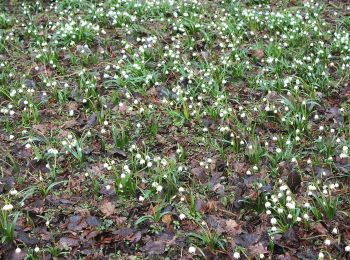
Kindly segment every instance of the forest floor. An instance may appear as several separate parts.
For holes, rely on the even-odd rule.
[[[0,258],[7,259],[294,259],[348,259],[350,255],[350,36],[350,6],[348,1],[266,0],[218,1],[196,0],[163,1],[109,0],[62,0],[58,1],[7,1],[0,8]]]

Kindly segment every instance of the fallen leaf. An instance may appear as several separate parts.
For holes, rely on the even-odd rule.
[[[123,229],[119,229],[113,232],[113,235],[115,235],[113,239],[115,241],[121,241],[126,240],[131,242],[134,243],[138,242],[141,238],[142,236],[141,232],[130,228],[121,228]]]
[[[101,225],[101,222],[98,217],[94,216],[88,216],[86,219],[86,221],[88,225],[93,227],[97,227]]]
[[[66,121],[63,125],[62,128],[66,129],[68,128],[72,128],[80,124],[79,123],[77,120],[73,119],[71,120]]]
[[[260,49],[256,49],[258,50],[251,50],[249,54],[250,54],[250,56],[261,59],[262,58],[264,57],[264,51]]]
[[[159,236],[158,236],[157,240],[151,240],[147,242],[145,246],[141,247],[140,250],[148,254],[149,255],[159,255],[164,253],[170,245],[172,245],[175,243],[176,237],[174,234],[170,233],[164,233]]]
[[[287,242],[291,242],[294,243],[298,242],[298,238],[297,235],[292,227],[288,229],[283,235],[283,239],[287,241]]]
[[[69,217],[68,229],[72,231],[79,231],[87,227],[87,224],[84,218],[78,215],[74,215]]]
[[[117,226],[118,224],[118,226],[123,224],[126,223],[127,219],[126,217],[117,217],[113,219],[116,224]]]
[[[42,124],[36,124],[38,125],[33,125],[32,128],[33,132],[38,135],[42,135],[43,136],[47,134],[47,130],[46,125]]]
[[[196,167],[198,168],[193,168],[191,171],[192,174],[202,183],[204,183],[208,181],[208,177],[203,168],[201,167]]]
[[[148,254],[149,255],[159,255],[164,253],[165,251],[166,245],[166,241],[149,241],[146,245],[140,248],[140,250]]]
[[[115,212],[115,205],[109,201],[108,200],[104,200],[101,204],[99,208],[102,213],[107,217],[108,217],[114,214]]]
[[[319,235],[324,235],[328,234],[328,230],[320,223],[314,223],[316,224],[312,225],[312,229],[316,231]]]
[[[301,184],[301,178],[300,174],[295,171],[290,171],[292,172],[289,172],[287,180],[287,184],[290,189],[292,192],[296,192],[300,186]]]
[[[243,233],[245,234],[241,234],[235,237],[234,239],[236,243],[237,244],[243,247],[247,247],[251,246],[255,244],[259,241],[260,236],[256,234],[252,233]]]
[[[169,227],[172,222],[172,215],[168,214],[164,215],[162,218],[162,222],[164,223]]]
[[[74,111],[78,110],[79,106],[79,103],[77,102],[72,101],[72,102],[67,103],[67,106],[66,104],[68,111],[70,110],[74,110]]]
[[[231,219],[226,221],[226,227],[225,229],[227,233],[228,234],[233,237],[237,236],[237,235],[241,234],[242,230],[241,231],[241,227],[235,220],[231,220]]]
[[[96,113],[92,113],[94,114],[90,115],[87,121],[86,127],[89,128],[94,127],[96,125],[97,121],[97,117]]]
[[[255,259],[256,257],[260,258],[261,257],[257,257],[261,254],[269,253],[268,252],[267,247],[263,245],[263,244],[259,242],[259,243],[256,244],[248,247],[247,250],[248,248],[248,253],[251,258]]]
[[[67,237],[61,237],[59,241],[59,244],[63,247],[72,247],[79,246],[79,239],[75,237],[71,236]]]

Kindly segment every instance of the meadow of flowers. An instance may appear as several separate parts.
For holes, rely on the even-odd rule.
[[[9,0],[0,4],[0,259],[350,259],[350,3],[345,0],[214,0],[77,0],[35,1]]]

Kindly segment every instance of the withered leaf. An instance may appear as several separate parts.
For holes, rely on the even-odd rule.
[[[68,247],[74,247],[79,246],[80,242],[78,238],[71,236],[67,236],[65,237],[61,237],[59,241],[59,244],[63,247],[67,246]]]
[[[141,250],[149,255],[159,255],[164,253],[166,248],[166,241],[164,241],[160,240],[162,241],[149,241],[146,245],[141,248]]]
[[[164,223],[169,227],[172,222],[172,215],[168,214],[164,215],[162,218],[162,222]]]
[[[260,49],[256,49],[258,50],[251,50],[249,54],[250,54],[250,56],[261,59],[262,58],[264,57],[264,51]]]
[[[287,184],[290,189],[292,192],[296,192],[300,186],[301,184],[301,178],[300,174],[295,171],[290,171],[292,172],[289,172],[287,180]]]
[[[87,224],[84,218],[80,216],[76,215],[69,217],[68,229],[74,231],[79,231],[87,227]]]
[[[114,214],[115,212],[115,205],[111,202],[107,200],[104,200],[101,204],[99,208],[102,213],[107,217],[108,217]]]
[[[226,229],[225,229],[228,234],[233,237],[235,237],[235,236],[240,234],[242,232],[241,227],[235,220],[231,220],[231,219],[226,221]]]
[[[197,179],[202,183],[204,183],[208,181],[208,177],[203,168],[201,167],[196,167],[198,168],[193,168],[191,171],[191,172],[196,178]]]

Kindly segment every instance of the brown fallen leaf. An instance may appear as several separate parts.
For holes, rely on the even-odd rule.
[[[142,235],[140,231],[136,231],[135,229],[127,228],[122,228],[112,232],[114,236],[113,238],[103,238],[103,242],[101,243],[109,243],[112,241],[121,241],[126,240],[132,242],[130,243],[135,243],[139,241],[141,239]]]
[[[94,238],[102,232],[98,230],[86,230],[83,232],[83,236],[88,240],[89,240],[93,238]]]
[[[127,219],[126,217],[117,217],[113,218],[113,219],[117,226],[119,226],[125,223],[126,223]]]
[[[217,208],[218,201],[212,200],[211,200],[207,202],[205,206],[206,208],[206,212],[209,213],[215,211]]]
[[[108,217],[114,214],[115,212],[115,205],[111,202],[107,200],[104,200],[101,204],[99,208],[102,213],[107,217]]]
[[[70,102],[66,105],[66,106],[68,110],[74,110],[74,111],[78,110],[80,106],[78,102],[72,101]]]
[[[263,244],[259,242],[259,243],[256,244],[252,246],[250,246],[246,249],[248,249],[248,253],[250,257],[254,258],[259,256],[261,254],[266,254],[268,252],[267,247],[263,245]]]
[[[159,236],[158,236],[157,240],[151,240],[146,243],[145,246],[144,246],[139,249],[148,255],[158,255],[162,254],[166,251],[169,246],[174,245],[176,240],[176,236],[174,234],[168,233],[164,233]]]
[[[319,235],[326,235],[328,234],[328,230],[320,223],[314,223],[316,224],[312,225],[312,229],[316,231]]]
[[[237,235],[241,234],[242,230],[241,231],[241,226],[234,220],[231,219],[226,221],[226,229],[225,227],[227,234],[228,234],[233,237],[235,237]]]
[[[172,215],[168,214],[164,215],[162,218],[162,222],[166,224],[168,228],[169,228],[169,227],[172,222]]]
[[[85,220],[82,216],[76,215],[69,217],[68,229],[72,231],[79,231],[87,227],[87,224]]]
[[[80,123],[76,120],[74,119],[70,120],[69,120],[64,123],[62,127],[63,129],[72,128],[75,126],[78,126],[79,124]]]
[[[33,132],[38,135],[43,135],[43,136],[47,134],[47,125],[41,124],[35,124],[37,125],[33,125],[32,128]]]
[[[78,238],[72,236],[66,237],[61,237],[59,241],[59,244],[63,247],[74,247],[79,246],[80,242]]]
[[[196,167],[198,168],[194,168],[191,170],[191,174],[192,174],[200,181],[198,182],[204,183],[208,181],[208,177],[207,175],[202,167]]]
[[[262,58],[264,57],[264,51],[260,49],[256,49],[258,50],[253,50],[249,52],[250,56],[261,59]]]
[[[300,174],[295,171],[290,171],[292,172],[289,172],[287,180],[287,184],[290,189],[292,192],[296,192],[300,186],[301,184],[301,178]]]
[[[297,243],[298,241],[298,236],[293,228],[292,227],[290,228],[284,233],[282,237],[286,243]]]

